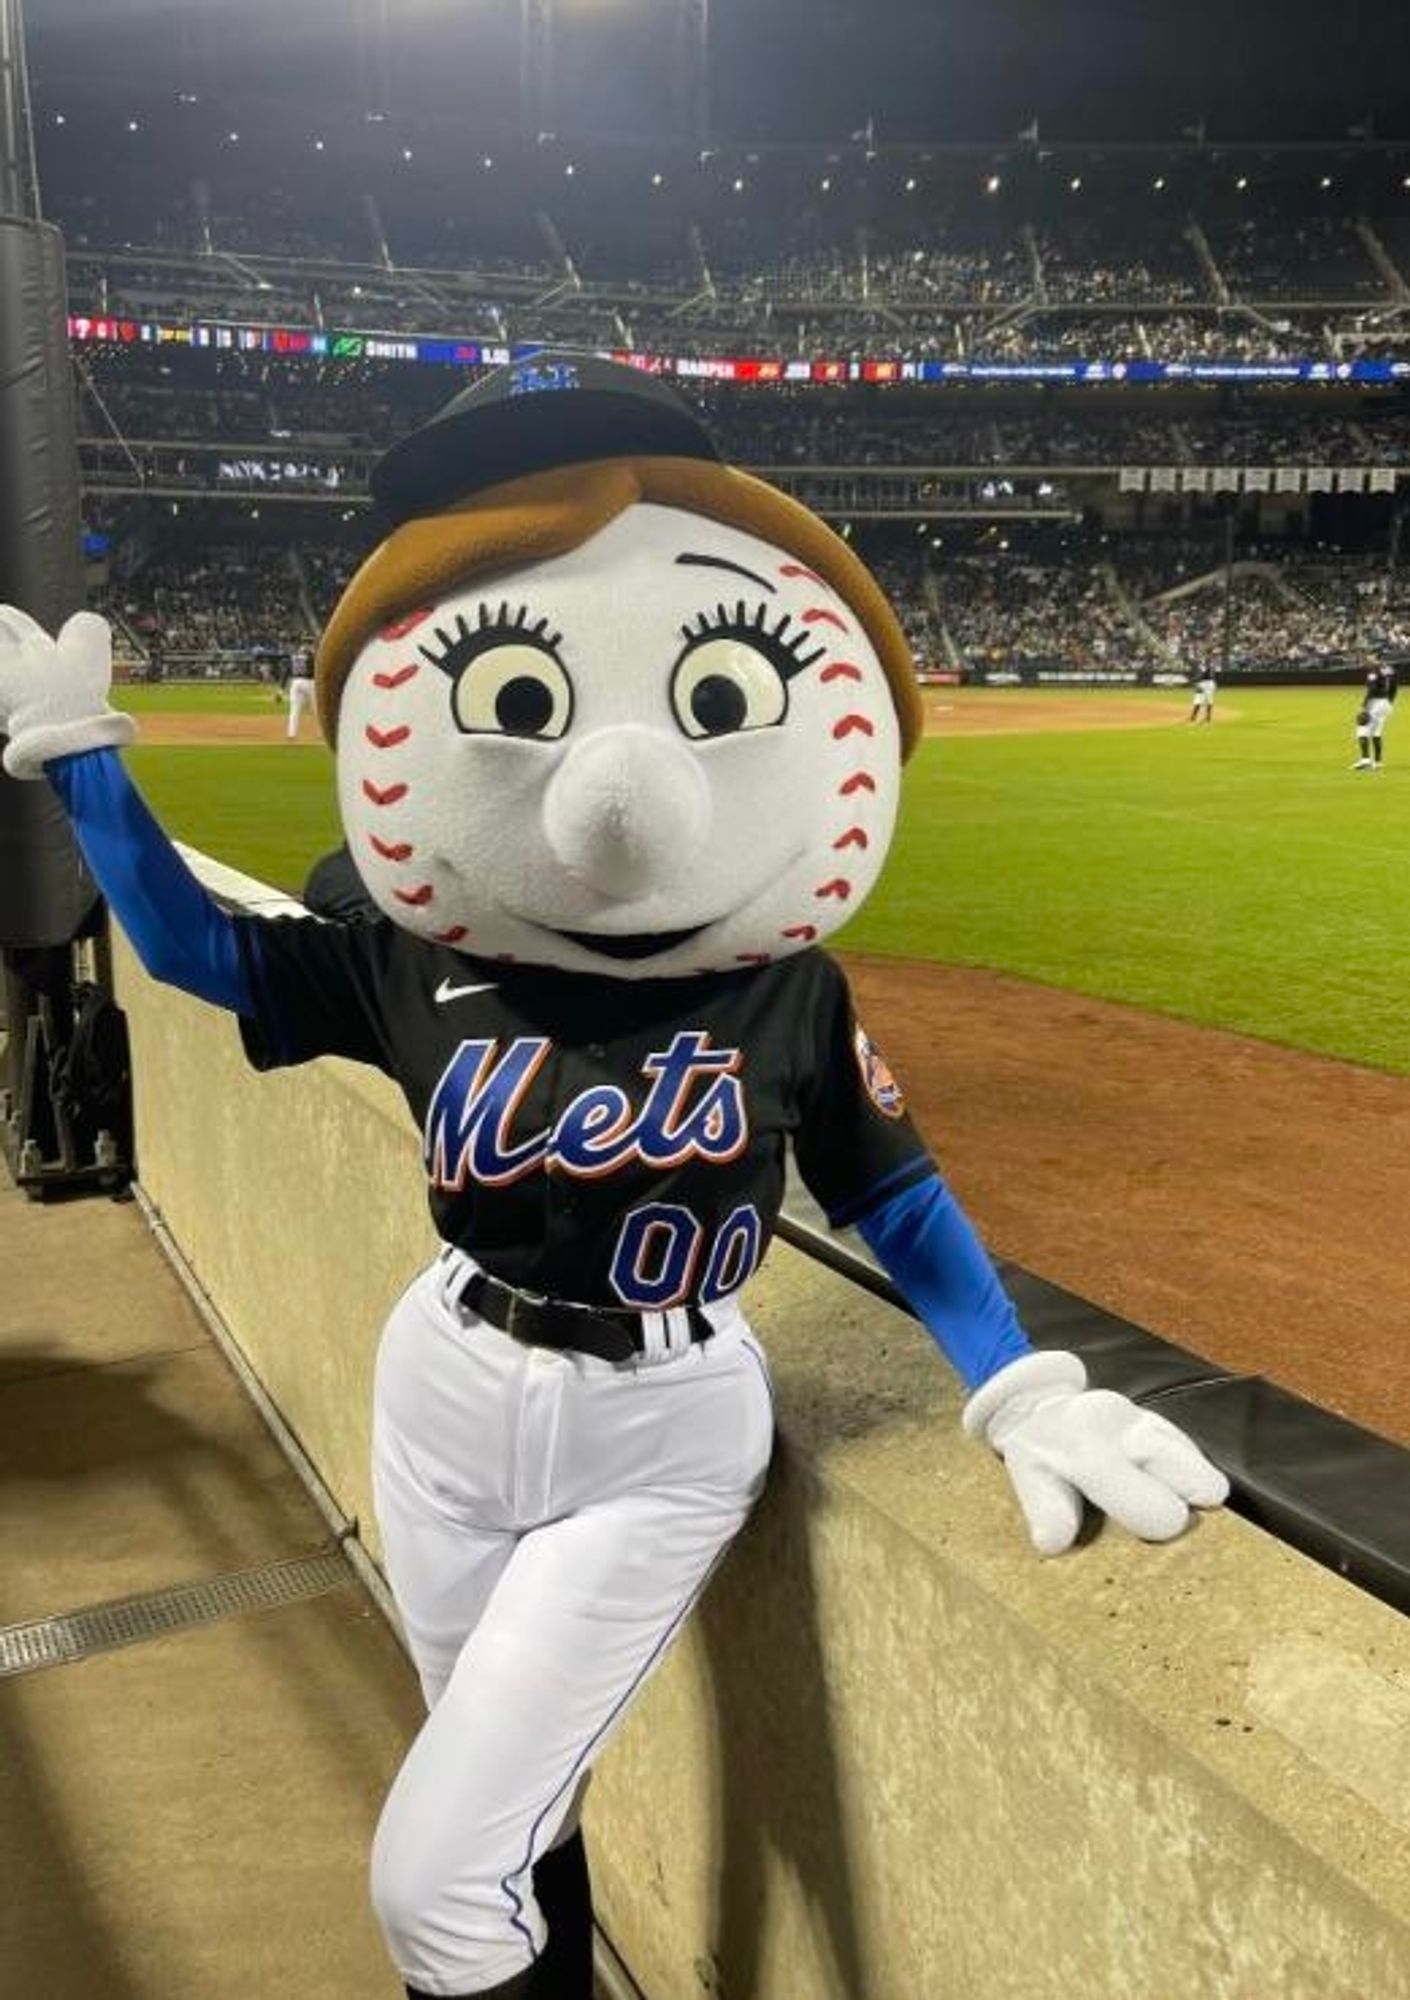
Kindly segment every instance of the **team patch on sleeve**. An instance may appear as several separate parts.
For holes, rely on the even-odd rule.
[[[859,1023],[854,1032],[854,1050],[864,1088],[870,1100],[883,1115],[896,1120],[904,1115],[905,1103],[901,1088],[879,1052]]]

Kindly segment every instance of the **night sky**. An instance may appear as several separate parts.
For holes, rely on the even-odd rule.
[[[936,0],[710,0],[711,88],[714,131],[723,140],[843,140],[871,116],[879,140],[1008,139],[1037,116],[1045,139],[1177,138],[1183,126],[1205,119],[1210,137],[1337,138],[1370,115],[1377,137],[1405,137],[1410,128],[1410,6],[1406,0]],[[518,98],[519,0],[27,0],[31,66],[40,103],[155,87],[351,110],[375,103],[401,117],[461,120],[469,130],[503,123]],[[670,133],[671,0],[557,0],[558,120],[563,131],[657,137]]]

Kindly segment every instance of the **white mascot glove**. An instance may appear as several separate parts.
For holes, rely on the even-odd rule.
[[[15,779],[41,778],[46,761],[76,752],[130,743],[137,732],[132,718],[110,708],[107,698],[111,684],[111,633],[105,619],[85,610],[70,617],[54,640],[26,612],[0,604],[0,735],[10,737],[3,756],[4,769]]]
[[[962,1418],[966,1434],[982,1436],[1003,1457],[1037,1551],[1048,1556],[1070,1548],[1081,1525],[1083,1496],[1138,1537],[1151,1541],[1171,1540],[1186,1526],[1190,1507],[1217,1507],[1228,1497],[1228,1480],[1175,1425],[1116,1392],[1088,1388],[1085,1367],[1077,1354],[1042,1350],[1011,1363],[988,1381],[967,1402]]]

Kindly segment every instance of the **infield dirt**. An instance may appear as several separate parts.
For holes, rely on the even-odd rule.
[[[1410,1272],[1391,1220],[1410,1212],[1410,1084],[1405,1079],[984,971],[850,953],[844,958],[862,1019],[879,1041],[947,1177],[995,1253],[1234,1371],[1259,1373],[1386,1436],[1410,1442]]]
[[[1075,732],[1163,728],[1184,721],[1189,710],[1183,699],[1133,702],[1124,695],[1039,689],[981,690],[927,689],[924,695],[926,736],[967,736]],[[272,702],[266,713],[208,713],[148,712],[140,717],[140,739],[145,745],[200,747],[268,745],[286,740],[286,711]],[[309,747],[322,741],[311,720],[295,741]]]

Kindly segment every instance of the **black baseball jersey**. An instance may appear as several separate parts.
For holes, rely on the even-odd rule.
[[[1397,692],[1397,679],[1394,669],[1386,666],[1371,669],[1367,674],[1365,691],[1367,700],[1384,699],[1394,703]]]
[[[509,1284],[582,1303],[653,1310],[733,1292],[762,1259],[782,1198],[787,1137],[805,1182],[835,1223],[851,1221],[935,1170],[885,1065],[855,1021],[843,973],[823,952],[809,951],[760,969],[655,981],[620,980],[475,959],[417,938],[386,920],[350,925],[243,917],[234,919],[257,1011],[240,1025],[253,1064],[266,1069],[329,1054],[373,1064],[397,1081],[421,1130],[431,1210],[439,1234]]]

